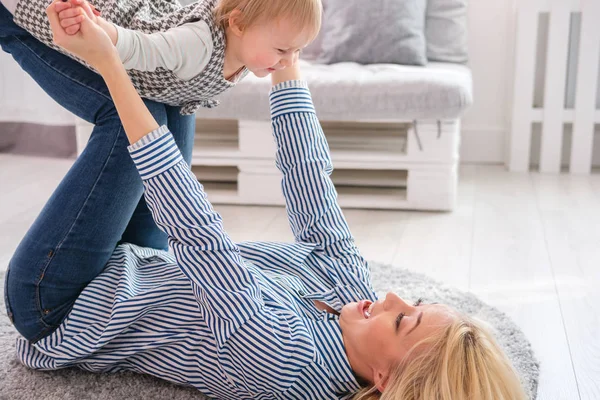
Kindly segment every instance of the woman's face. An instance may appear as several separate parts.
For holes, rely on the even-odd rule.
[[[373,303],[367,300],[348,304],[343,307],[340,317],[340,323],[348,358],[354,371],[368,381],[377,384],[379,379],[386,377],[391,367],[401,361],[407,353],[416,343],[425,338],[439,328],[448,325],[456,318],[455,312],[447,306],[439,304],[407,303],[397,295],[390,292],[385,297]]]

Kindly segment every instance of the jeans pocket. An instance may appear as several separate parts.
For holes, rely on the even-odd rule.
[[[4,301],[7,315],[12,325],[13,324],[14,324],[13,312],[12,311],[8,297],[8,283],[10,267],[10,263],[5,273],[4,282]]]

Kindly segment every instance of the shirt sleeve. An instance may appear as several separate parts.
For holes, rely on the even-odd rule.
[[[213,208],[208,200],[203,188],[184,161],[171,133],[163,126],[127,148],[138,170],[144,185],[144,195],[148,206],[156,223],[169,236],[169,242],[181,270],[191,282],[193,291],[199,306],[199,310],[220,346],[224,345],[230,336],[254,316],[260,313],[264,305],[260,288],[253,273],[249,270],[241,256],[238,248],[224,230],[221,217]]]
[[[282,186],[289,222],[296,241],[317,244],[315,252],[322,259],[333,282],[359,288],[365,295],[372,293],[370,274],[367,261],[361,255],[337,200],[338,195],[330,176],[333,170],[328,144],[315,111],[311,95],[306,82],[302,81],[287,81],[276,86],[271,90],[270,101],[273,132],[276,144],[276,166],[283,173]]]
[[[186,80],[192,79],[199,74],[206,68],[213,50],[213,43],[210,28],[203,20],[179,26],[166,31],[149,34],[116,26],[118,35],[116,45],[119,56],[126,69],[133,69],[141,71],[154,71],[158,68],[164,68],[171,71],[181,79]]]

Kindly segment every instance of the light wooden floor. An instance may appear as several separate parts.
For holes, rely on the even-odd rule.
[[[454,213],[437,213],[346,210],[346,214],[360,247],[367,258],[419,271],[463,289],[469,290],[510,315],[527,334],[542,364],[538,399],[600,400],[600,175],[581,177],[541,175],[536,173],[511,174],[499,166],[466,166],[461,169],[458,206]],[[73,161],[0,155],[0,269],[5,269],[12,251]],[[235,240],[291,240],[284,209],[275,207],[216,206],[223,216],[226,228]]]

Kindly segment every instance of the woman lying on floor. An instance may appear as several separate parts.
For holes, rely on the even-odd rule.
[[[511,399],[525,399],[517,375],[489,332],[467,317],[441,304],[407,303],[392,292],[378,300],[371,284],[367,262],[361,257],[337,201],[336,191],[329,177],[332,170],[328,146],[315,113],[310,93],[295,66],[275,73],[270,98],[277,164],[283,175],[283,191],[295,243],[234,243],[224,230],[221,219],[181,155],[170,129],[158,124],[132,86],[108,36],[87,18],[76,36],[66,36],[51,5],[48,12],[56,43],[93,66],[103,75],[131,146],[112,153],[101,153],[95,143],[105,138],[96,136],[57,189],[13,256],[6,279],[7,310],[21,336],[17,342],[18,357],[31,369],[50,370],[75,366],[91,372],[133,371],[150,374],[179,384],[192,385],[208,396],[230,399]],[[124,227],[141,199],[127,192],[142,177],[145,200],[152,214],[126,244],[122,240],[125,229],[113,230],[111,223]],[[156,235],[154,222],[167,235],[172,254],[164,250],[164,245],[148,247],[148,235]],[[122,168],[112,179],[99,181],[93,166],[104,165],[109,162]],[[22,66],[36,54],[23,55]]]

